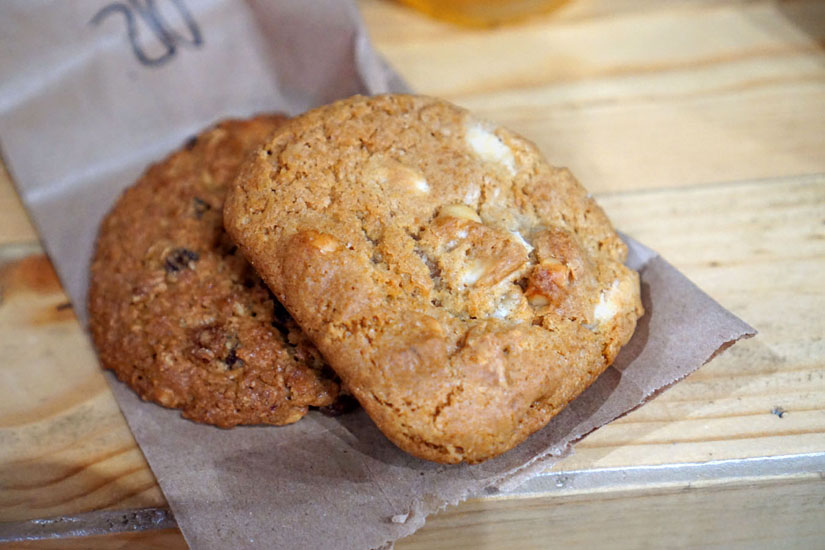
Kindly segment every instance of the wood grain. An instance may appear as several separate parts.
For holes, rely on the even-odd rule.
[[[700,488],[682,487],[676,489],[631,491],[608,494],[598,493],[559,498],[545,495],[533,498],[471,500],[457,508],[431,518],[422,530],[395,545],[398,550],[449,549],[474,550],[512,548],[535,550],[550,548],[604,548],[619,549],[658,548],[702,549],[711,547],[731,549],[816,548],[825,535],[825,524],[821,521],[825,481],[818,479],[767,483],[724,485]]]
[[[436,550],[441,549],[492,550],[515,548],[527,550],[553,548],[602,548],[623,549],[654,548],[707,549],[711,540],[716,548],[751,550],[766,549],[816,549],[825,537],[825,524],[821,520],[825,497],[825,478],[812,477],[717,484],[702,487],[682,486],[677,488],[622,491],[608,494],[588,493],[567,496],[547,495],[516,499],[504,497],[471,500],[431,517],[419,532],[395,544],[398,550]],[[23,542],[6,545],[8,549],[75,550],[93,548],[101,550],[142,549],[186,549],[187,545],[178,530],[160,530],[138,533],[126,533],[104,536]]]
[[[175,529],[164,529],[151,531],[122,533],[111,535],[26,541],[5,544],[0,544],[5,550],[23,550],[27,549],[48,550],[87,550],[91,549],[100,550],[187,550],[188,546],[179,530]]]
[[[12,184],[5,166],[0,157],[0,245],[11,243],[20,243],[36,241],[38,236],[30,222],[19,198]]]
[[[105,507],[138,507],[159,505],[165,502],[152,474],[131,435],[98,366],[89,342],[80,326],[48,260],[35,245],[0,245],[0,396],[0,521],[20,520],[93,510]]]
[[[660,250],[706,290],[762,331],[759,336],[736,346],[646,406],[603,428],[577,445],[576,454],[559,463],[555,469],[578,469],[687,462],[825,451],[825,321],[819,313],[825,309],[825,288],[820,277],[808,277],[804,274],[825,273],[825,176],[784,180],[647,191],[599,197],[618,226]],[[101,377],[86,339],[73,318],[53,313],[66,299],[43,257],[35,255],[7,263],[0,273],[5,299],[0,308],[0,346],[9,360],[3,372],[13,390],[0,404],[0,485],[0,517],[6,521],[113,506],[157,505],[163,501]],[[771,412],[778,405],[786,411],[781,418]]]
[[[558,466],[563,468],[600,467],[763,456],[825,451],[825,316],[825,217],[825,176],[647,191],[598,197],[616,225],[660,252],[709,294],[761,331],[757,337],[740,343],[644,407],[598,431],[575,447],[577,454]],[[780,418],[770,412],[777,406],[789,412]]]
[[[648,2],[574,1],[555,13],[530,20],[526,24],[489,31],[457,29],[448,24],[423,18],[408,9],[380,0],[364,0],[364,14],[378,48],[417,91],[450,99],[533,139],[553,163],[569,166],[594,193],[825,172],[825,60],[821,51],[825,38],[825,3],[814,0],[790,2],[758,1],[688,1]]]

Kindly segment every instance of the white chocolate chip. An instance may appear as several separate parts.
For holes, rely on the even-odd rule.
[[[365,174],[365,184],[376,185],[382,188],[383,193],[392,193],[398,191],[412,191],[425,194],[430,192],[430,187],[425,177],[417,169],[390,158],[377,156],[370,159]]]
[[[423,176],[418,176],[412,179],[412,184],[414,188],[422,193],[429,193],[430,188],[426,180]]]
[[[509,317],[520,303],[520,293],[516,292],[509,292],[501,296],[500,300],[495,310],[491,316],[495,318],[502,319]]]
[[[475,123],[466,127],[466,140],[468,144],[479,157],[486,161],[500,164],[506,168],[512,175],[516,173],[515,162],[512,150],[505,144],[493,133],[486,129],[480,123]]]
[[[615,316],[619,309],[619,302],[620,296],[619,291],[619,281],[615,279],[610,288],[600,293],[599,303],[595,306],[593,315],[596,322],[601,324],[610,320]]]
[[[474,184],[465,194],[464,198],[464,202],[467,204],[475,203],[480,197],[480,188]]]
[[[466,286],[472,286],[483,276],[486,270],[486,266],[485,263],[479,260],[474,260],[462,277],[462,284]]]

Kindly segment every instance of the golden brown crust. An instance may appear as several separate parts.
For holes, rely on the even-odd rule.
[[[186,418],[223,427],[255,423],[288,424],[305,416],[309,406],[331,405],[339,389],[321,356],[275,299],[222,229],[222,209],[227,187],[245,155],[287,119],[276,114],[246,120],[228,120],[190,140],[184,148],[148,169],[135,185],[126,190],[101,225],[92,266],[89,295],[90,329],[102,362],[144,399],[181,410]]]
[[[641,312],[638,275],[622,265],[627,251],[604,214],[567,170],[549,167],[532,144],[509,131],[477,121],[465,111],[441,100],[414,96],[393,95],[370,98],[354,97],[307,113],[286,123],[243,167],[227,200],[224,217],[227,230],[380,428],[398,446],[416,456],[441,462],[479,462],[508,450],[541,427],[611,364],[619,348],[630,338]]]

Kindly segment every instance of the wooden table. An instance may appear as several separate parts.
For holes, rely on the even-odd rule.
[[[432,517],[420,532],[396,545],[400,548],[546,548],[577,544],[580,548],[695,547],[825,548],[825,49],[825,1],[647,0],[575,0],[559,12],[493,31],[465,30],[431,20],[384,0],[360,1],[376,46],[417,91],[448,98],[533,139],[553,163],[569,166],[596,196],[619,228],[659,251],[718,301],[761,331],[756,338],[742,342],[646,406],[603,428],[577,445],[575,454],[517,492],[474,499]],[[165,507],[165,500],[119,412],[90,348],[6,174],[0,177],[0,521],[8,522],[109,510]],[[179,531],[169,528],[86,538],[69,538],[13,543],[17,548],[184,548]]]

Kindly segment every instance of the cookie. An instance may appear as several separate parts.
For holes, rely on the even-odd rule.
[[[92,266],[89,296],[90,330],[103,366],[112,370],[144,399],[168,407],[181,409],[184,417],[224,428],[242,424],[288,424],[303,417],[310,406],[327,406],[334,402],[339,389],[333,373],[325,364],[320,355],[266,287],[222,228],[222,209],[228,185],[246,155],[287,119],[275,114],[251,119],[226,121],[190,140],[185,147],[147,170],[135,185],[125,191],[101,225]]]
[[[445,463],[479,462],[508,450],[544,425],[602,373],[629,339],[642,312],[638,274],[623,265],[627,250],[601,209],[567,170],[550,166],[532,143],[508,130],[482,122],[464,110],[438,99],[401,95],[355,97],[307,113],[284,124],[243,166],[225,205],[225,228],[384,434],[403,450],[422,458]]]

